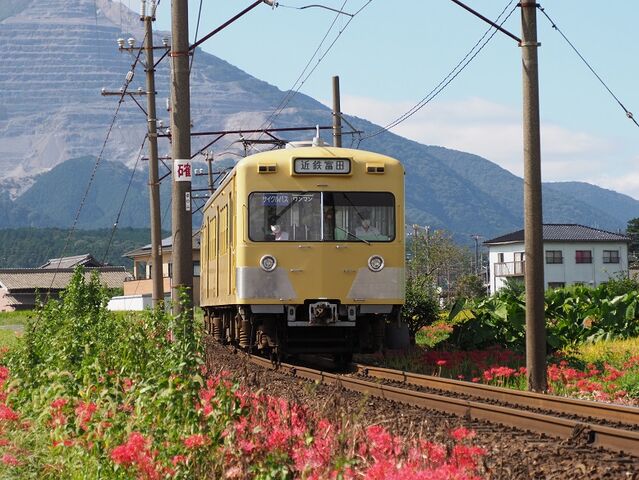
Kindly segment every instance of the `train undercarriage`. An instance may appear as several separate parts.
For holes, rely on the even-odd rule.
[[[399,306],[384,306],[388,313],[361,313],[354,309],[344,308],[336,302],[326,301],[308,301],[301,305],[273,306],[266,307],[279,307],[280,313],[274,308],[264,308],[258,305],[232,305],[220,307],[205,307],[204,322],[205,332],[214,337],[215,341],[236,345],[244,350],[269,356],[278,361],[285,356],[299,354],[330,354],[339,364],[351,361],[353,353],[371,353],[381,350],[384,346],[385,327],[387,322],[398,318]]]

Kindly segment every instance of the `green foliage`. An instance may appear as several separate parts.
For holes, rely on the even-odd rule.
[[[630,237],[631,240],[628,246],[628,250],[629,256],[632,262],[636,264],[639,260],[639,218],[633,218],[628,221],[627,224],[626,234]]]
[[[434,322],[438,318],[439,308],[437,292],[430,283],[429,277],[423,275],[413,275],[407,279],[405,304],[402,310],[402,319],[408,326],[410,337],[414,338],[417,333],[421,328]]]
[[[48,259],[58,257],[62,255],[69,256],[91,253],[98,261],[103,261],[111,235],[111,229],[93,230],[75,230],[71,239],[67,245],[69,231],[65,229],[51,228],[38,229],[34,228],[19,228],[17,229],[0,229],[0,244],[2,248],[0,255],[0,268],[30,268],[37,267],[45,263]],[[123,257],[124,253],[150,243],[150,234],[148,229],[118,228],[114,235],[105,260],[112,265],[124,265],[128,267],[132,267],[132,261]]]
[[[525,343],[525,299],[524,294],[516,289],[504,288],[496,294],[488,298],[479,301],[470,307],[472,314],[464,322],[457,324],[451,337],[451,342],[464,349],[483,348],[496,344],[506,346],[516,350],[522,349]]]
[[[610,279],[605,283],[602,286],[604,290],[609,297],[613,297],[639,290],[639,282],[636,276],[631,278],[620,272],[619,275]]]
[[[454,297],[458,299],[478,300],[487,297],[487,290],[483,283],[483,281],[480,276],[472,273],[468,273],[460,276],[457,280],[454,292]]]
[[[110,461],[107,452],[126,439],[130,432],[153,432],[153,436],[171,443],[174,447],[165,449],[165,455],[175,454],[183,438],[198,431],[200,418],[195,406],[204,381],[200,375],[202,363],[200,331],[191,319],[188,307],[181,316],[173,317],[161,310],[127,314],[110,312],[106,308],[109,293],[101,286],[97,272],[87,281],[82,268],[77,268],[68,287],[59,300],[51,300],[27,323],[24,339],[6,358],[13,377],[10,400],[24,417],[33,419],[32,438],[15,439],[34,452],[33,464],[25,467],[34,478],[74,478],[73,471],[82,472],[88,478],[129,478]],[[96,406],[98,414],[110,423],[108,434],[96,432],[86,433],[96,445],[90,450],[68,448],[62,454],[64,460],[59,466],[64,473],[46,472],[52,455],[61,455],[50,449],[52,432],[47,427],[51,403],[57,399],[77,399]],[[56,428],[55,437],[60,439],[78,436],[84,432],[78,424],[62,424]]]
[[[548,290],[545,294],[545,313],[548,350],[560,349],[572,345],[639,336],[639,325],[638,312],[639,290],[633,290],[620,294],[631,284],[621,279],[595,288],[579,285],[561,289]],[[485,347],[492,344],[497,344],[522,351],[525,345],[525,295],[517,285],[512,284],[485,300],[477,302],[471,307],[473,318],[455,327],[452,339],[460,347],[465,349]]]

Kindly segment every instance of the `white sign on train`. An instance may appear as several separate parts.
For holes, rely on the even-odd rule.
[[[296,158],[294,161],[294,173],[299,174],[349,174],[351,168],[350,159],[342,158],[329,159],[321,158]]]

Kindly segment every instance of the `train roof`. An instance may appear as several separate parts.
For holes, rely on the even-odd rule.
[[[256,171],[255,167],[261,162],[265,162],[278,165],[278,169],[285,166],[289,166],[291,162],[294,158],[324,159],[333,157],[337,159],[344,158],[350,159],[356,163],[370,163],[381,164],[388,169],[400,168],[403,169],[401,162],[394,158],[378,153],[364,150],[327,146],[311,146],[307,147],[286,148],[266,151],[248,156],[238,161],[234,167],[224,178],[216,190],[221,190],[228,183],[235,173],[241,170],[245,171]],[[206,203],[205,208],[214,199],[215,195],[214,193]]]
[[[286,148],[257,153],[244,158],[237,163],[236,167],[242,165],[252,165],[262,160],[267,159],[270,161],[282,161],[287,162],[294,158],[304,157],[315,158],[328,158],[332,157],[341,158],[345,157],[350,158],[356,161],[370,161],[381,162],[387,164],[401,164],[398,160],[388,156],[370,151],[355,149],[326,146],[313,146],[309,147]]]

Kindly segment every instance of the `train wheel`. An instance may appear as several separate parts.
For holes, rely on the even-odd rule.
[[[349,365],[352,361],[353,359],[353,353],[351,352],[341,352],[343,353],[338,353],[333,355],[333,360],[335,364],[339,367],[345,367]]]

